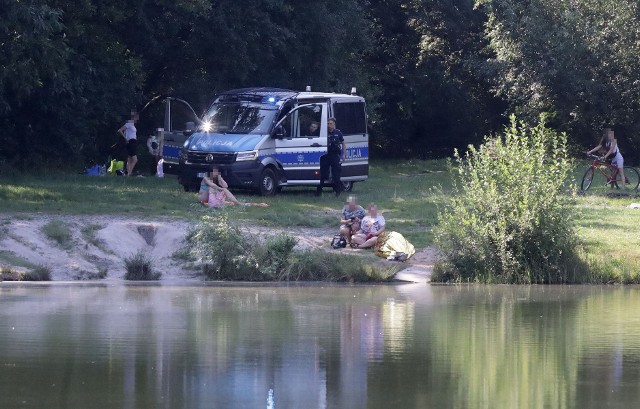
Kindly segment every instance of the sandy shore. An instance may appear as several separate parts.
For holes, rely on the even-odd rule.
[[[146,219],[109,216],[61,216],[47,215],[19,216],[5,215],[0,217],[0,265],[16,271],[27,270],[39,264],[51,268],[52,280],[58,281],[95,279],[100,271],[108,273],[103,280],[123,280],[125,269],[124,259],[140,251],[147,253],[154,261],[154,266],[162,274],[162,281],[180,281],[203,280],[192,270],[185,269],[182,262],[173,258],[173,254],[184,247],[185,236],[190,226],[186,221],[171,219]],[[329,244],[334,233],[333,229],[290,228],[278,230],[262,228],[252,228],[252,233],[261,236],[285,231],[298,237],[298,248],[329,248]],[[53,220],[58,220],[64,223],[72,233],[70,245],[63,247],[43,233],[42,227]],[[410,269],[429,273],[435,260],[436,254],[433,248],[420,249],[408,262]],[[90,235],[86,233],[87,226],[92,226]],[[364,251],[362,250],[342,249],[341,251]]]

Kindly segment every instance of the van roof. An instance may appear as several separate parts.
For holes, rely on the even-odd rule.
[[[358,96],[348,94],[319,92],[308,92],[306,91],[302,92],[285,89],[268,87],[255,87],[251,88],[244,88],[225,91],[218,94],[217,96],[230,95],[246,95],[267,97],[271,96],[276,97],[281,100],[284,100],[297,97],[299,99],[312,99],[336,97],[343,97],[362,98]]]
[[[268,96],[272,96],[280,98],[290,98],[295,96],[299,93],[297,92],[285,89],[265,87],[255,87],[253,88],[247,88],[235,89],[222,92],[218,94],[218,96],[225,95],[245,95]]]

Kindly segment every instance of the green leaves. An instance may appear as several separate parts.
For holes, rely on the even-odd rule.
[[[559,134],[546,127],[543,116],[536,126],[530,127],[511,116],[510,123],[499,136],[488,138],[477,148],[471,145],[464,156],[456,155],[459,176],[455,186],[455,196],[450,207],[440,213],[440,225],[436,232],[436,241],[444,254],[444,261],[440,268],[447,280],[513,283],[534,283],[567,282],[574,279],[571,271],[576,241],[573,225],[571,202],[573,192],[569,178],[572,167],[568,157],[566,134]]]
[[[537,0],[524,2],[515,0],[482,0],[475,5],[489,15],[486,33],[495,54],[493,61],[500,69],[494,83],[497,92],[508,99],[513,109],[532,119],[543,112],[555,112],[555,126],[571,133],[578,143],[592,144],[603,127],[615,125],[624,135],[626,145],[638,146],[638,133],[640,122],[635,101],[640,97],[640,67],[637,63],[637,56],[640,51],[638,15],[639,7],[635,0],[586,0],[582,1],[562,0],[552,2]]]

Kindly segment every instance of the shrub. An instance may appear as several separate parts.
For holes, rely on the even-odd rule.
[[[148,281],[159,280],[162,274],[154,271],[153,261],[147,254],[142,251],[140,251],[129,257],[124,259],[126,269],[125,278],[127,280],[142,281]]]
[[[289,265],[292,252],[298,241],[292,236],[288,234],[280,234],[280,235],[269,237],[262,246],[256,246],[254,251],[258,262],[258,266],[262,273],[275,278]]]
[[[71,231],[67,225],[63,221],[57,220],[53,220],[44,225],[41,230],[48,238],[54,241],[61,247],[68,250],[71,246],[72,235]]]
[[[34,268],[33,269],[22,274],[21,281],[51,281],[51,268],[43,265],[39,265]]]
[[[203,216],[199,224],[189,231],[186,238],[192,256],[202,263],[203,271],[209,279],[226,279],[235,280],[239,279],[250,280],[259,280],[264,279],[259,275],[257,261],[252,251],[254,244],[237,226],[229,224],[226,214],[223,213],[214,217],[208,216]]]
[[[29,271],[18,271],[13,269],[9,267],[0,267],[0,281],[51,281],[51,269],[47,266],[39,265]]]
[[[435,240],[443,256],[436,269],[433,279],[441,281],[467,281],[501,283],[561,283],[577,281],[576,274],[578,268],[576,251],[577,241],[573,225],[573,209],[572,204],[574,189],[569,177],[572,168],[567,151],[567,137],[546,127],[542,117],[537,126],[530,128],[513,117],[502,135],[492,138],[487,137],[479,148],[470,147],[464,158],[456,153],[458,177],[454,182],[454,195],[449,207],[439,213],[440,224],[435,233]]]

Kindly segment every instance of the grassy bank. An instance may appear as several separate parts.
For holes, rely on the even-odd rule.
[[[193,220],[216,211],[197,205],[195,193],[185,193],[174,177],[158,178],[97,177],[59,174],[45,175],[21,175],[8,178],[0,176],[0,212],[11,213],[52,213],[61,214],[134,216],[148,218],[164,216]],[[437,219],[437,204],[444,204],[447,197],[433,188],[442,185],[446,188],[449,184],[445,161],[386,161],[376,163],[371,166],[369,181],[355,184],[354,193],[363,205],[369,202],[377,202],[390,223],[390,228],[402,232],[419,247],[429,244],[432,238],[430,232]],[[336,224],[338,210],[342,207],[347,193],[336,199],[328,188],[321,198],[314,197],[314,188],[284,188],[282,193],[273,197],[264,198],[249,192],[234,192],[241,201],[269,203],[270,207],[229,208],[231,217],[266,226],[323,227]]]
[[[94,215],[104,214],[150,218],[165,216],[194,221],[207,214],[215,214],[215,210],[199,207],[195,202],[195,193],[185,193],[175,179],[106,177],[55,174],[39,176],[23,175],[9,178],[0,176],[0,212],[17,214],[18,217],[33,217],[33,212]],[[445,160],[428,161],[374,161],[371,166],[369,181],[355,184],[354,192],[362,203],[377,202],[388,222],[388,228],[400,232],[419,248],[432,243],[431,229],[437,222],[437,206],[446,206],[450,195],[451,175],[447,172]],[[640,237],[637,233],[640,222],[640,209],[626,208],[635,201],[640,202],[632,192],[629,196],[609,198],[606,191],[595,191],[576,199],[578,232],[583,244],[582,257],[593,272],[591,280],[595,282],[640,282]],[[276,197],[264,198],[245,192],[236,192],[242,201],[265,201],[270,207],[229,208],[229,217],[264,226],[321,227],[336,224],[336,211],[341,208],[346,195],[336,199],[328,189],[321,198],[315,198],[312,188],[286,188]],[[576,178],[581,177],[587,162],[576,164]]]

